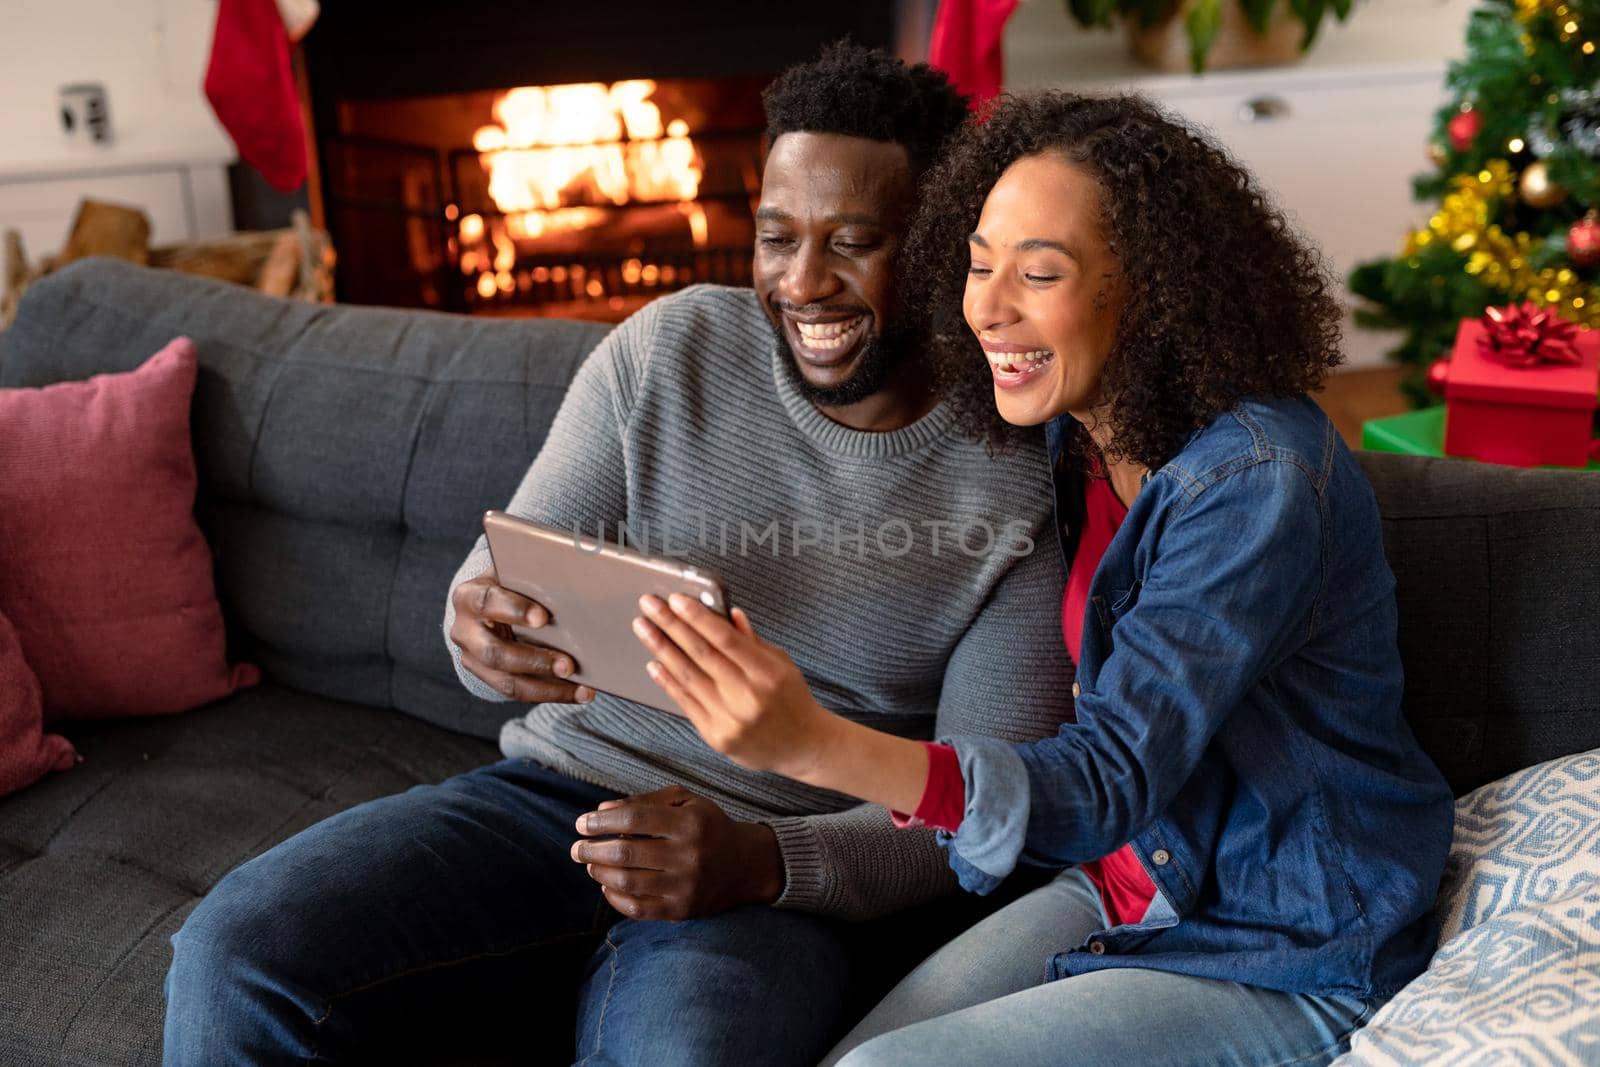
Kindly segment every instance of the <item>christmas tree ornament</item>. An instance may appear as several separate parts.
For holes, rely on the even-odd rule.
[[[1430,162],[1437,167],[1441,168],[1445,167],[1448,161],[1448,154],[1444,145],[1436,141],[1429,141],[1426,147],[1426,155]]]
[[[1600,217],[1592,210],[1569,229],[1567,237],[1567,258],[1574,265],[1581,268],[1588,268],[1600,263]]]
[[[1452,147],[1458,152],[1466,152],[1470,150],[1483,125],[1483,118],[1476,108],[1464,107],[1447,122],[1447,131]]]
[[[1568,194],[1566,189],[1551,180],[1547,165],[1541,160],[1533,163],[1523,170],[1518,183],[1518,194],[1523,203],[1538,210],[1546,210],[1556,207],[1565,200]]]

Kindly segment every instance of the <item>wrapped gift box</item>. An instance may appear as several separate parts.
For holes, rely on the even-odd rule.
[[[1521,366],[1498,355],[1490,339],[1497,326],[1483,318],[1462,321],[1450,359],[1435,370],[1435,379],[1441,382],[1448,412],[1443,445],[1445,454],[1510,465],[1583,467],[1588,464],[1600,381],[1600,331],[1578,329],[1529,304],[1519,308],[1490,311],[1520,323],[1524,339],[1538,332],[1527,325],[1530,315],[1546,334],[1556,329],[1569,334],[1561,343],[1576,355],[1577,362],[1539,362]]]

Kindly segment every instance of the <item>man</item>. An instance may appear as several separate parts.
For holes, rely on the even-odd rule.
[[[497,585],[482,540],[457,573],[444,627],[466,686],[481,696],[535,705],[503,729],[504,762],[338,814],[228,875],[175,938],[166,1035],[168,1063],[411,1057],[491,1043],[538,1061],[576,1056],[581,1063],[768,1064],[815,1062],[846,1026],[854,962],[887,951],[877,918],[947,893],[955,884],[931,835],[894,830],[888,812],[731,765],[707,749],[684,720],[572,685],[567,656],[511,641],[510,625],[542,626],[546,610]],[[1021,741],[1050,733],[1070,712],[1071,668],[1058,636],[1062,573],[1050,526],[1050,488],[1040,444],[996,459],[955,435],[896,316],[894,262],[920,173],[964,116],[964,102],[940,74],[853,46],[834,46],[816,63],[790,71],[765,93],[771,143],[756,222],[755,291],[701,286],[655,302],[617,328],[586,361],[508,511],[547,523],[626,536],[719,571],[756,626],[791,653],[827,706],[909,734],[981,732]]]

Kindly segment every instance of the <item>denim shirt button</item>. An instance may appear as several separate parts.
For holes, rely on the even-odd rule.
[[[1071,693],[1074,699],[1081,697],[1081,685],[1075,680],[1071,688]]]
[[[1154,863],[1159,866],[1165,866],[1170,860],[1170,853],[1162,849],[1158,849],[1151,854],[1151,858]]]
[[[1091,953],[1097,955],[1103,955],[1106,951],[1105,945],[1099,940],[1091,941],[1088,947]]]

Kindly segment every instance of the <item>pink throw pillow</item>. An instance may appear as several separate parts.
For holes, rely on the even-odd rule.
[[[195,345],[179,337],[134,371],[34,389],[0,389],[0,607],[13,621],[26,659],[42,687],[46,717],[100,717],[180,712],[260,681],[254,666],[227,664],[222,613],[216,599],[210,550],[193,516],[197,477],[190,436],[190,405],[198,370]]]
[[[42,700],[37,679],[25,660],[13,626],[4,614],[0,612],[0,797],[24,788],[53,770],[64,770],[73,764],[76,754],[71,744],[62,736],[42,733]]]

